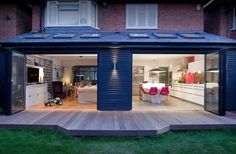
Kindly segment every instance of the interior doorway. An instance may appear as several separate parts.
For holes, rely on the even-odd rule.
[[[26,101],[25,108],[28,110],[81,110],[97,110],[97,54],[46,54],[42,55],[34,54],[26,55],[26,70],[25,74],[26,78],[25,81],[26,85],[25,89],[26,93]]]
[[[205,55],[203,54],[134,54],[133,57],[132,89],[133,101],[133,109],[139,109],[162,110],[204,110],[205,98]]]

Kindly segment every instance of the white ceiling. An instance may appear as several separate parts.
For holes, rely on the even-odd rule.
[[[162,59],[160,60],[168,59],[168,60],[172,59],[176,59],[185,57],[194,56],[193,54],[134,54],[133,57],[134,60],[158,60]]]
[[[45,56],[57,59],[64,61],[77,60],[82,60],[80,59],[87,60],[95,60],[97,59],[97,55],[95,54],[46,54],[42,56]]]
[[[160,60],[168,59],[168,60],[181,58],[185,57],[194,56],[194,54],[134,54],[133,56],[133,60]],[[87,60],[85,59],[92,60],[97,60],[97,54],[45,54],[41,56],[45,56],[53,58],[58,59],[59,59],[63,61],[78,60],[82,60],[80,59]]]

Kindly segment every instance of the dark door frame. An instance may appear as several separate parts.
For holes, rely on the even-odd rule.
[[[215,50],[220,50],[222,55],[223,53],[224,55],[224,51],[217,47],[215,48],[195,48],[184,48],[184,46],[181,48],[164,48],[166,49],[160,48],[142,48],[138,49],[134,47],[135,48],[128,48],[131,52],[132,56],[134,54],[203,54],[210,53],[210,51]],[[16,51],[18,51],[24,54],[71,54],[97,54],[99,59],[99,52],[106,50],[107,50],[107,45],[106,48],[101,47],[91,49],[90,47],[81,49],[79,48],[75,49],[68,48],[70,49],[55,49],[49,48],[46,50],[38,48],[39,49],[34,50],[34,48],[30,48],[26,49],[25,48],[21,49],[16,49]],[[11,77],[11,72],[7,72],[6,74],[7,78],[7,82],[6,82],[8,86],[11,85],[11,80],[7,77]],[[7,100],[6,110],[6,114],[10,114],[11,112],[9,105],[10,104]],[[225,111],[225,104],[221,102],[221,106],[220,108],[224,111],[218,115],[224,115]],[[224,56],[221,56],[221,65],[223,69],[225,64]],[[223,72],[220,78],[222,82],[220,83],[224,84],[224,81],[225,71],[221,71]],[[8,64],[11,60],[11,57],[8,53],[8,59],[7,57]],[[6,65],[7,70],[11,70],[11,65]],[[118,51],[128,50],[123,48],[119,48],[121,49],[115,49]],[[219,93],[223,96],[221,96],[221,100],[225,99],[224,98],[224,93]],[[9,95],[11,93],[11,89],[7,89]],[[222,89],[221,87],[220,92],[224,91],[223,87]],[[98,83],[99,81],[99,75],[98,77]],[[224,85],[221,86],[224,87]],[[10,97],[11,96],[7,97],[10,98]],[[98,68],[99,70],[99,65]],[[99,92],[99,87],[98,90]]]
[[[6,67],[9,68],[5,70],[8,70],[6,74],[7,84],[9,86],[5,86],[7,87],[7,98],[4,104],[5,104],[4,110],[6,111],[6,115],[11,115],[22,111],[26,109],[26,107],[22,110],[13,113],[11,104],[12,106],[11,100],[12,102],[11,91],[11,83],[12,71],[11,73],[12,67],[12,53],[14,52],[22,54],[26,56],[31,54],[35,54],[39,55],[43,53],[35,52],[28,52],[11,50],[7,52],[7,63]],[[84,52],[76,52],[78,53],[72,52],[67,53],[63,52],[56,52],[58,53],[52,52],[46,52],[42,54],[72,54],[70,55],[77,54],[96,54],[98,56],[100,55],[96,52],[88,52],[90,53]],[[26,81],[25,84],[25,90],[24,88],[25,94],[24,98],[25,102],[25,106],[26,106]],[[26,62],[25,65],[24,71],[26,74]],[[97,67],[98,65],[98,59],[97,61]],[[97,87],[97,93],[98,91],[99,87],[98,89]],[[24,78],[26,79],[25,75]],[[97,107],[98,109],[98,104]],[[99,82],[98,80],[97,82]],[[98,98],[97,99],[98,101]]]
[[[219,92],[218,109],[217,113],[212,111],[207,110],[206,105],[206,96],[204,99],[205,101],[204,106],[204,110],[205,110],[211,113],[216,114],[220,116],[224,116],[226,114],[225,107],[225,90],[226,74],[226,63],[225,51],[221,50],[215,51],[214,50],[210,51],[210,53],[205,54],[205,64],[206,62],[206,55],[209,54],[214,53],[218,53],[219,55],[218,63],[219,65],[219,82],[218,80],[219,88]],[[206,83],[205,84],[205,96],[207,95],[206,90]],[[206,82],[206,80],[206,74],[204,77]],[[205,66],[205,73],[206,71],[206,64]]]
[[[9,67],[9,77],[8,82],[9,92],[10,90],[8,97],[9,98],[8,102],[9,100],[8,105],[8,109],[7,113],[10,114],[14,114],[22,111],[25,110],[26,106],[26,96],[25,94],[26,90],[25,73],[26,69],[25,71],[26,66],[25,59],[25,54],[21,52],[13,50],[9,51],[9,63],[8,61]],[[24,67],[22,71],[25,72],[22,74],[24,74],[23,78],[24,80],[23,84],[24,86],[23,85],[24,89],[23,87],[24,94],[23,98],[24,104],[23,108],[17,111],[13,112],[12,109],[12,66],[13,68],[12,63],[12,59],[13,53],[15,53],[20,54],[24,56]]]
[[[10,95],[9,95],[11,91],[9,88],[11,81],[9,77],[10,73],[10,66],[7,64],[11,61],[10,60],[11,57],[9,53],[2,50],[0,52],[1,60],[0,58],[1,62],[0,69],[1,69],[0,80],[0,85],[1,101],[1,106],[3,110],[4,114],[10,114],[10,105],[9,107],[10,102],[9,97],[10,99]]]
[[[205,56],[210,53],[213,52],[219,52],[219,65],[220,69],[219,78],[219,112],[217,113],[212,112],[210,113],[216,114],[220,116],[224,116],[226,111],[225,110],[225,102],[224,104],[225,96],[224,90],[225,86],[225,78],[226,74],[225,67],[226,67],[225,60],[225,52],[223,49],[219,49],[211,50],[213,49],[208,49],[198,50],[200,49],[194,50],[190,50],[192,49],[186,50],[188,51],[187,53],[185,48],[184,50],[179,49],[171,50],[168,52],[164,51],[160,49],[155,51],[156,50],[143,50],[143,51],[139,49],[140,50],[133,50],[132,55],[132,56],[135,54],[201,54]],[[205,97],[206,93],[206,88],[204,88],[204,110],[206,110],[207,111],[205,107],[206,103]],[[205,73],[206,69],[206,67],[204,70]],[[207,84],[205,83],[204,83],[205,85]],[[205,74],[204,77],[205,79]],[[210,112],[209,110],[208,112]],[[206,62],[206,59],[205,60]]]

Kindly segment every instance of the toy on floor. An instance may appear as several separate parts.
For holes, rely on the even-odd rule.
[[[63,101],[59,98],[53,98],[55,99],[51,98],[49,99],[48,100],[44,102],[45,106],[49,106],[58,105],[63,105]]]

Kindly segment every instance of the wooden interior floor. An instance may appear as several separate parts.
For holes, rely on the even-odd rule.
[[[138,96],[133,96],[133,109],[137,110],[141,109],[145,110],[190,110],[188,111],[197,110],[204,110],[204,107],[200,105],[190,102],[173,97],[169,96],[168,99],[168,101],[164,102],[163,102],[160,104],[155,104],[147,102],[144,102],[140,100]]]
[[[133,96],[133,100],[132,109],[135,110],[187,110],[191,111],[198,110],[204,110],[203,107],[204,106],[199,105],[186,101],[172,97],[169,97],[167,102],[159,104],[154,104],[146,102],[141,101],[138,97],[139,96]],[[76,97],[70,97],[68,98],[63,100],[64,105],[57,105],[49,106],[45,106],[44,103],[39,103],[36,105],[27,108],[27,110],[95,110],[96,112],[97,108],[97,104],[95,103],[79,103]]]
[[[26,110],[97,110],[97,104],[95,103],[79,103],[77,98],[75,97],[69,97],[63,100],[63,105],[57,105],[49,106],[45,106],[43,102],[41,103],[36,104],[38,105],[31,106]]]

